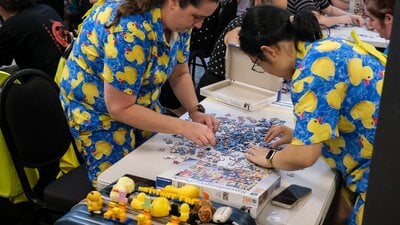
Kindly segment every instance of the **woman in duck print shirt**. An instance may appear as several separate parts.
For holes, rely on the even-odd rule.
[[[189,50],[189,32],[191,28],[201,26],[204,18],[210,15],[217,7],[217,0],[107,0],[102,4],[96,4],[88,17],[84,20],[82,28],[64,68],[60,84],[61,90],[60,97],[73,135],[87,163],[90,179],[95,183],[98,175],[146,140],[155,132],[171,133],[181,135],[201,146],[215,144],[215,132],[219,124],[217,120],[209,114],[205,114],[203,108],[198,103],[190,76],[187,62]],[[162,109],[158,100],[161,87],[168,78],[182,104],[188,111],[193,122],[171,117],[161,114]]]
[[[272,144],[274,148],[282,144],[288,144],[280,151],[253,146],[246,155],[247,159],[261,166],[289,170],[299,170],[313,165],[321,155],[330,166],[338,171],[341,177],[341,189],[334,224],[362,224],[363,209],[366,194],[369,171],[377,120],[386,59],[384,55],[371,46],[361,42],[354,34],[355,42],[331,38],[322,38],[322,34],[317,20],[312,12],[303,10],[292,17],[287,11],[271,6],[261,6],[250,9],[245,15],[239,37],[241,49],[245,52],[254,63],[253,69],[257,71],[263,70],[267,72],[291,81],[291,90],[294,112],[295,126],[293,130],[284,126],[277,126],[270,129],[264,138],[268,142],[277,137],[277,141]]]

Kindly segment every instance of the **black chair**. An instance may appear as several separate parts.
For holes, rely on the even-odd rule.
[[[56,179],[59,169],[59,161],[68,149],[71,143],[76,147],[70,132],[68,124],[59,99],[59,89],[56,83],[44,72],[34,69],[23,69],[12,75],[3,83],[0,94],[0,124],[10,155],[27,198],[38,211],[40,215],[46,215],[50,213],[62,215],[77,203],[86,197],[87,193],[94,189],[88,178],[86,165],[82,164],[68,173]],[[32,188],[23,167],[28,168],[36,168],[39,174],[39,180]]]

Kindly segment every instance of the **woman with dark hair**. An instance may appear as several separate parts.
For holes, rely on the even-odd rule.
[[[74,137],[88,165],[90,179],[94,182],[100,173],[152,136],[153,132],[171,133],[181,135],[201,146],[214,145],[216,141],[214,132],[217,130],[219,123],[212,115],[206,114],[204,108],[198,103],[187,63],[189,52],[190,28],[201,27],[204,18],[210,15],[217,7],[218,0],[126,0],[124,1],[107,1],[103,4],[96,5],[83,23],[82,28],[64,68],[60,85],[61,89],[60,97]],[[162,110],[159,101],[160,88],[168,79],[178,98],[187,110],[193,122],[184,120],[161,114]]]
[[[10,65],[14,59],[20,69],[29,68],[33,68],[41,70],[47,73],[50,77],[54,77],[57,69],[58,62],[64,50],[71,40],[69,34],[64,28],[62,18],[49,6],[42,4],[36,4],[36,0],[0,0],[0,15],[4,20],[0,29],[0,66],[5,65]]]
[[[370,161],[372,153],[386,58],[371,46],[365,48],[365,43],[361,44],[357,36],[355,43],[344,40],[331,38],[322,38],[322,33],[315,15],[309,11],[303,10],[292,17],[287,11],[271,6],[263,6],[250,9],[245,15],[239,35],[240,47],[254,63],[252,70],[259,71],[264,71],[291,81],[291,93],[294,109],[295,125],[294,130],[284,126],[274,126],[266,133],[265,142],[278,138],[273,144],[273,149],[285,143],[283,150],[278,151],[271,149],[252,146],[245,157],[256,164],[264,167],[288,170],[299,170],[313,165],[321,155],[330,166],[338,171],[341,177],[341,192],[335,217],[335,224],[361,224],[368,180]]]

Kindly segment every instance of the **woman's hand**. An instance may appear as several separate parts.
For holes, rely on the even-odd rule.
[[[279,136],[282,135],[282,137],[278,140],[271,144],[274,149],[283,144],[289,144],[291,141],[293,137],[293,129],[283,125],[273,125],[266,134],[264,138],[264,141],[268,142],[267,143],[273,140],[274,138]]]
[[[200,111],[195,111],[190,114],[190,116],[193,122],[195,122],[203,124],[207,126],[211,131],[215,133],[218,130],[219,126],[219,121],[211,115],[206,113],[198,112]]]
[[[351,19],[353,24],[355,24],[355,25],[360,27],[360,26],[364,25],[364,19],[359,15],[351,15]]]
[[[200,123],[194,122],[184,121],[188,123],[186,124],[182,134],[185,137],[189,139],[199,146],[206,146],[210,145],[214,146],[216,143],[216,138],[214,132],[209,127],[205,125]]]
[[[245,154],[245,158],[251,162],[259,166],[264,167],[269,167],[272,165],[269,165],[267,159],[266,161],[266,156],[270,149],[256,146],[252,144],[251,143],[251,148],[247,150],[247,153]]]
[[[352,17],[349,15],[340,15],[342,16],[337,16],[336,23],[337,24],[352,25],[353,23]]]
[[[224,41],[225,45],[231,44],[236,45],[240,44],[239,43],[239,35],[238,35],[240,31],[241,27],[237,27],[229,31],[225,34]]]

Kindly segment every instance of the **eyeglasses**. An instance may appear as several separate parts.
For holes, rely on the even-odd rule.
[[[259,73],[263,73],[265,72],[263,68],[257,63],[260,58],[258,57],[260,56],[257,56],[255,61],[254,62],[253,66],[252,66],[251,70],[256,72]]]

